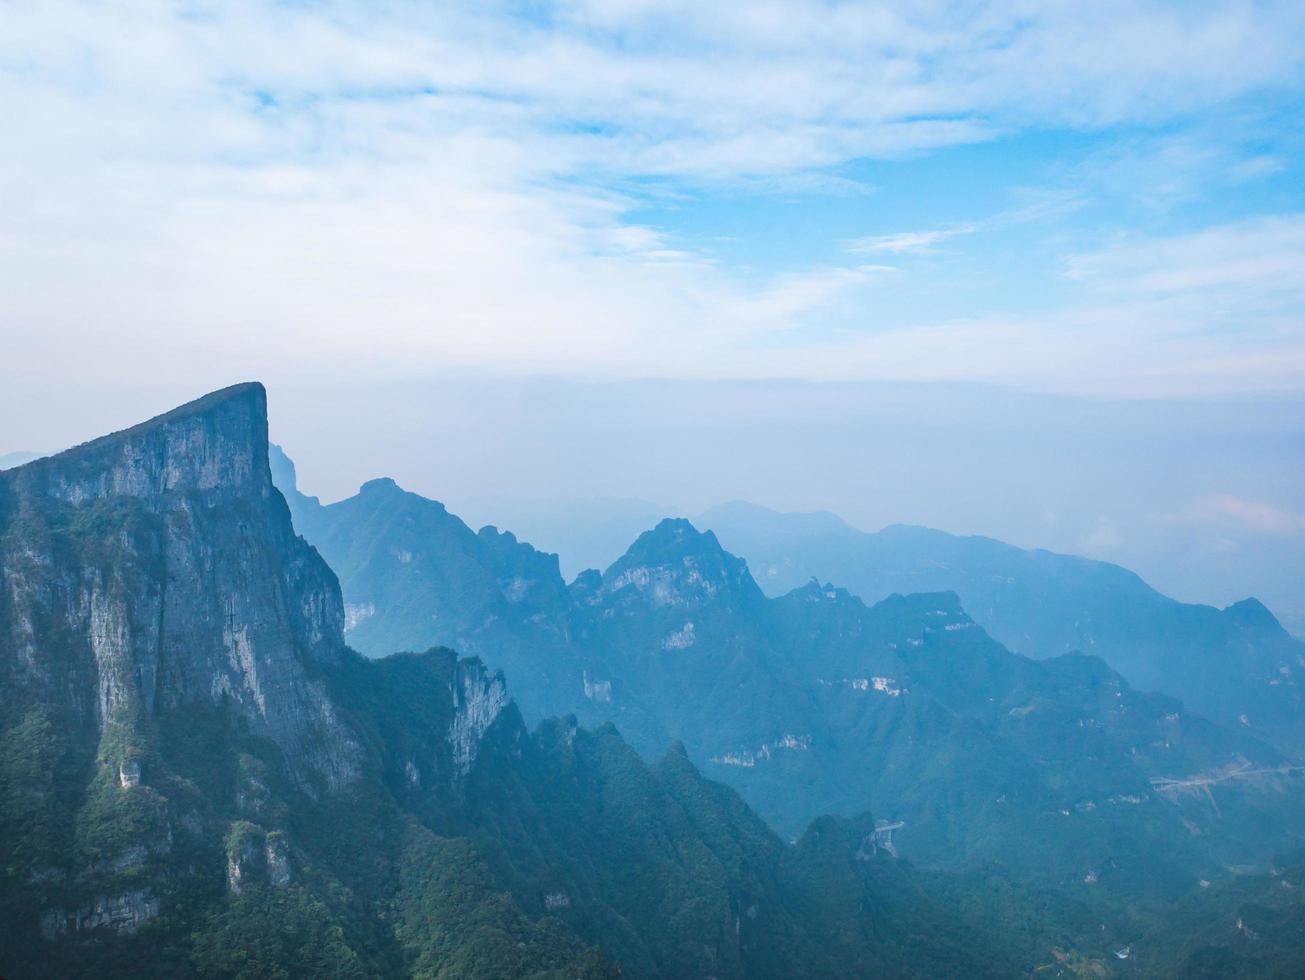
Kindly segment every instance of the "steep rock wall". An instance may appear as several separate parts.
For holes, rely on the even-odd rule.
[[[278,742],[295,777],[306,786],[338,787],[355,778],[361,754],[314,677],[315,664],[342,655],[343,606],[335,576],[312,548],[295,535],[284,499],[272,485],[267,458],[266,396],[261,384],[230,387],[148,422],[0,475],[0,673],[7,686],[0,712],[32,703],[60,706],[73,726],[103,731],[197,701],[231,705],[253,732]]]

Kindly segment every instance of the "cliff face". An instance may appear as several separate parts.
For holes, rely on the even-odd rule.
[[[458,774],[464,776],[469,773],[481,741],[508,702],[505,680],[501,672],[488,672],[478,660],[467,660],[458,662],[451,691],[454,708],[454,716],[450,727],[449,740],[452,747],[453,762]]]
[[[343,608],[335,576],[312,548],[294,534],[286,504],[272,484],[267,460],[266,397],[261,384],[230,387],[130,429],[0,474],[0,563],[5,587],[0,602],[0,672],[6,687],[0,712],[16,712],[33,703],[52,708],[78,730],[104,733],[194,702],[230,705],[256,735],[268,736],[280,746],[295,778],[306,786],[339,787],[355,777],[360,754],[313,676],[315,663],[332,661],[342,653]],[[125,759],[103,758],[103,764],[120,765]]]
[[[360,681],[360,659],[343,642],[344,611],[337,579],[316,551],[295,533],[286,501],[270,480],[265,390],[249,384],[224,389],[138,426],[0,474],[0,972],[57,976],[80,972],[107,948],[124,952],[166,934],[176,949],[231,918],[252,929],[258,901],[278,902],[277,922],[290,910],[304,930],[328,914],[317,902],[323,869],[351,870],[331,849],[337,833],[361,841],[398,815],[386,798],[371,717],[404,727],[395,692]],[[411,691],[428,723],[405,742],[407,757],[422,760],[426,789],[445,799],[471,771],[480,743],[508,702],[503,677],[438,654]],[[383,843],[357,844],[365,868],[394,867],[404,839],[395,831]],[[370,901],[390,902],[395,882],[363,875]],[[337,956],[322,946],[320,971],[279,950],[309,974],[337,967]],[[165,957],[151,973],[179,976]],[[353,823],[351,809],[361,798],[368,816]],[[223,940],[220,946],[242,949],[258,941]],[[360,702],[348,693],[359,684],[372,695]],[[303,867],[315,867],[316,878],[300,880]],[[209,962],[208,976],[232,972]]]

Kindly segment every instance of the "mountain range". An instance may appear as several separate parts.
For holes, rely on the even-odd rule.
[[[527,730],[500,674],[442,648],[369,661],[344,645],[345,612],[336,577],[314,548],[297,535],[268,469],[265,392],[253,383],[221,391],[133,428],[0,475],[0,746],[0,971],[13,976],[254,977],[278,976],[549,977],[813,976],[999,974],[1018,968],[1027,949],[1005,949],[932,898],[923,879],[879,849],[870,817],[816,821],[795,846],[781,841],[730,789],[705,781],[677,745],[647,764],[609,726],[588,732],[564,717]]]
[[[443,507],[380,479],[330,507],[298,492],[288,460],[268,448],[266,392],[248,383],[223,390],[127,430],[0,474],[0,974],[45,977],[807,977],[1079,975],[1294,975],[1305,963],[1301,860],[1273,856],[1300,845],[1302,784],[1294,759],[1246,729],[1207,720],[1169,696],[1137,691],[1098,657],[1072,653],[1037,661],[1006,649],[971,618],[953,591],[891,596],[870,606],[836,585],[814,583],[768,598],[743,561],[686,520],[661,521],[606,570],[561,581],[557,560],[492,527],[474,533]]]
[[[527,717],[570,712],[591,726],[611,722],[648,758],[678,738],[696,765],[738,789],[760,814],[791,838],[822,813],[854,814],[867,809],[902,827],[893,838],[901,853],[933,867],[974,868],[994,861],[1026,880],[1172,898],[1229,866],[1265,866],[1274,853],[1300,847],[1305,785],[1294,755],[1274,747],[1240,724],[1221,726],[1166,695],[1139,691],[1098,657],[1073,652],[1039,661],[1007,650],[974,621],[955,592],[896,594],[869,607],[842,587],[813,581],[776,598],[766,597],[744,562],[685,519],[667,519],[639,537],[605,572],[589,571],[564,584],[555,558],[489,526],[476,533],[442,506],[384,480],[368,482],[357,496],[326,506],[297,490],[290,460],[273,451],[274,472],[301,529],[339,573],[349,611],[349,641],[366,654],[441,643],[474,654],[513,677]]]
[[[1305,643],[1288,634],[1262,603],[1250,597],[1224,609],[1175,601],[1153,589],[1134,573],[1114,564],[1040,550],[1024,550],[990,538],[957,536],[923,527],[893,525],[875,533],[860,532],[829,513],[785,514],[738,502],[710,510],[699,519],[748,561],[769,593],[780,594],[816,576],[836,581],[870,603],[893,593],[946,590],[956,592],[968,613],[1007,648],[1039,659],[1079,651],[1099,656],[1137,688],[1164,692],[1225,725],[1244,727],[1288,752],[1305,754]]]

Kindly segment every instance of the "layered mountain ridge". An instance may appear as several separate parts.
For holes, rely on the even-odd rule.
[[[455,558],[410,536],[397,548],[376,524],[363,536],[348,531],[358,498],[305,509],[301,527],[318,527],[322,550],[341,573],[346,595],[369,608],[368,634],[448,643],[493,663],[531,692],[522,709],[576,713],[587,725],[613,721],[644,755],[653,756],[672,738],[681,739],[695,763],[738,789],[772,824],[794,837],[820,812],[852,814],[868,808],[903,827],[894,840],[901,853],[940,867],[977,866],[996,860],[1016,873],[1065,885],[1181,892],[1229,865],[1254,865],[1301,843],[1302,777],[1293,760],[1245,730],[1213,724],[1172,698],[1138,691],[1097,657],[1074,653],[1040,662],[1012,653],[993,640],[950,591],[892,596],[870,607],[845,589],[815,581],[775,598],[765,598],[742,560],[728,553],[714,534],[672,518],[645,533],[605,572],[583,572],[564,595],[552,555],[513,564],[532,569],[526,592],[551,598],[543,607],[512,602],[524,588],[492,549],[474,543],[499,539],[493,528],[476,535],[441,505],[406,493],[402,512],[468,544]]]
[[[768,594],[779,595],[815,576],[835,581],[872,603],[893,593],[952,590],[982,626],[1009,649],[1039,658],[1079,651],[1099,655],[1138,688],[1165,692],[1225,725],[1245,727],[1291,754],[1305,754],[1305,643],[1289,635],[1260,601],[1248,598],[1225,609],[1179,602],[1157,592],[1134,573],[1115,564],[1040,550],[1024,550],[990,538],[958,536],[923,527],[892,525],[875,533],[861,532],[828,513],[784,514],[737,502],[710,510],[700,518],[751,564]]]
[[[1282,868],[1268,854],[1299,840],[1300,786],[1292,761],[1244,732],[1209,723],[1166,696],[1138,693],[1095,656],[1028,660],[995,643],[949,591],[891,597],[870,607],[841,587],[815,582],[767,599],[742,561],[688,522],[663,521],[608,570],[562,584],[555,559],[492,527],[475,534],[441,506],[377,480],[358,498],[328,507],[272,482],[263,387],[241,384],[99,441],[0,475],[0,973],[23,976],[244,977],[821,977],[1142,973],[1299,968],[1297,867]],[[362,630],[429,632],[433,625],[461,647],[364,659],[346,644]],[[702,778],[700,766],[732,780],[793,838],[777,836],[732,788]],[[813,805],[844,812],[800,824]],[[1264,615],[1248,603],[1234,613],[1254,626]],[[949,872],[923,870],[893,855],[912,855]]]
[[[501,673],[444,649],[365,660],[344,643],[345,609],[335,576],[314,548],[297,536],[268,466],[265,392],[259,384],[228,388],[144,424],[0,475],[0,973],[34,977],[95,976],[578,977],[997,975],[1017,970],[1045,943],[994,945],[964,916],[943,908],[924,879],[882,852],[870,817],[817,822],[795,848],[783,843],[731,790],[704,780],[682,751],[646,764],[609,725],[590,732],[564,717],[529,732]],[[494,577],[506,607],[530,606],[528,575],[538,562],[507,535],[471,538],[515,574]]]

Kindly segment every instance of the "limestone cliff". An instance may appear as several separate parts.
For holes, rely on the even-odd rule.
[[[300,877],[305,842],[321,847],[357,798],[378,799],[383,761],[365,720],[391,698],[350,699],[361,680],[362,659],[343,643],[344,610],[337,578],[315,549],[296,534],[285,499],[272,483],[268,456],[266,394],[260,384],[229,387],[140,425],[0,474],[0,810],[0,974],[15,968],[4,956],[10,935],[39,962],[51,956],[76,965],[105,942],[150,941],[200,905],[216,911],[223,895],[255,902],[268,890],[304,893]],[[409,739],[435,793],[469,774],[486,731],[508,702],[502,675],[454,658],[412,691],[432,723]]]
[[[265,735],[281,746],[293,774],[305,787],[339,787],[356,776],[359,752],[313,676],[315,664],[341,655],[343,608],[335,576],[312,548],[294,534],[286,504],[272,484],[268,463],[265,389],[258,383],[230,387],[132,428],[0,474],[0,675],[6,689],[0,711],[16,711],[28,703],[55,707],[76,728],[104,732],[194,702],[230,704],[256,735]]]
[[[471,769],[481,740],[508,702],[506,686],[502,673],[488,671],[477,659],[460,661],[457,665],[451,687],[454,712],[449,734],[454,766],[459,775],[465,776]]]

